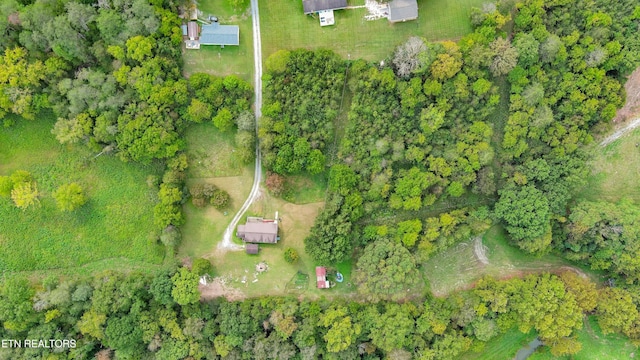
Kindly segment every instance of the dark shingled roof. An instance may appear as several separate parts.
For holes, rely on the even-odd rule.
[[[215,22],[209,25],[202,25],[201,28],[200,43],[203,45],[239,45],[239,27],[236,25],[221,25]]]
[[[397,22],[402,21],[413,20],[418,18],[418,8],[416,0],[394,0],[389,3],[389,16],[388,18],[390,22]]]
[[[347,7],[347,0],[304,0],[302,1],[304,12],[304,14],[310,14],[318,12],[324,10],[332,10],[343,9]]]
[[[249,254],[258,254],[259,250],[259,246],[258,244],[254,244],[248,243],[245,245],[246,253]]]
[[[261,219],[252,219],[250,218],[245,225],[238,225],[237,236],[246,242],[257,243],[277,243],[278,224],[273,221],[265,221]]]

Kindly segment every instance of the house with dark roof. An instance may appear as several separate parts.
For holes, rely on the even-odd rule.
[[[236,235],[247,243],[275,243],[279,240],[278,233],[278,224],[277,220],[266,220],[262,218],[252,217],[248,217],[246,224],[238,226]]]
[[[410,20],[414,20],[418,18],[418,8],[416,0],[393,0],[389,2],[389,11],[388,20],[393,23],[398,22],[402,22]]]
[[[218,45],[223,47],[226,45],[232,45],[239,46],[239,25],[220,25],[217,21],[212,23],[201,26],[201,32],[199,41],[201,45]]]
[[[317,266],[316,268],[317,288],[320,289],[326,288],[330,288],[330,284],[328,280],[326,278],[326,272],[327,274],[326,268],[321,266]]]
[[[334,10],[343,9],[347,7],[347,0],[302,0],[304,14],[311,14],[327,10]]]

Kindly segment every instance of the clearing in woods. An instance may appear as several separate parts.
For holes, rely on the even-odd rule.
[[[51,114],[42,112],[34,121],[17,118],[15,125],[0,130],[0,175],[8,175],[17,170],[27,170],[33,175],[40,193],[40,206],[33,206],[23,211],[15,207],[10,199],[0,197],[0,272],[40,270],[31,276],[48,275],[53,271],[57,274],[92,273],[110,269],[152,271],[164,262],[165,248],[158,242],[159,232],[153,222],[153,208],[157,200],[157,187],[154,183],[162,169],[156,165],[147,166],[131,162],[124,162],[112,155],[98,156],[84,145],[61,145],[51,133],[56,118]],[[89,201],[76,211],[65,213],[58,210],[51,194],[60,186],[72,182],[77,182],[83,187]]]
[[[453,291],[470,288],[481,276],[490,275],[497,278],[505,278],[543,271],[574,271],[583,276],[588,276],[597,282],[601,281],[600,276],[575,264],[553,255],[545,255],[541,257],[535,257],[524,252],[509,244],[505,233],[502,227],[495,225],[482,236],[458,244],[434,256],[423,264],[424,275],[429,281],[434,296],[445,296]]]

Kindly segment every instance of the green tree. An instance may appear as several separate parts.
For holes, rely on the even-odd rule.
[[[93,310],[89,310],[83,314],[78,324],[79,329],[82,334],[90,336],[101,341],[104,337],[104,326],[106,322],[106,315],[98,313]]]
[[[598,322],[604,335],[614,332],[618,332],[629,333],[633,324],[637,319],[639,314],[636,305],[634,304],[630,294],[626,290],[618,288],[605,288],[599,291],[597,308]]]
[[[420,272],[417,270],[415,260],[409,251],[403,246],[387,239],[379,239],[370,244],[365,247],[363,254],[358,261],[354,277],[354,281],[359,284],[358,291],[361,294],[367,299],[371,300],[388,299],[398,300],[406,296],[408,290],[415,290],[421,281]]]
[[[342,351],[348,348],[351,344],[355,342],[362,329],[360,324],[354,323],[353,324],[351,316],[349,316],[346,308],[339,306],[326,310],[320,321],[321,325],[328,329],[327,333],[323,337],[327,343],[327,351],[334,353]]]
[[[66,212],[73,211],[80,207],[86,203],[87,199],[81,186],[77,183],[73,182],[68,184],[62,185],[53,193],[53,196],[56,201],[57,206],[61,211]]]
[[[106,328],[105,329],[105,344],[114,349],[127,351],[127,353],[139,351],[142,345],[142,331],[138,325],[136,318],[132,315],[126,315],[122,317],[115,316],[108,319]]]
[[[173,297],[172,298],[173,283],[170,272],[163,272],[156,275],[151,282],[149,287],[149,291],[153,298],[161,304],[166,305],[172,305],[175,303]]]
[[[211,119],[212,115],[211,106],[196,98],[193,98],[187,110],[186,115],[189,120],[196,123],[200,123],[207,120]]]
[[[377,317],[374,321],[371,333],[371,337],[373,344],[387,352],[394,350],[412,346],[412,342],[415,325],[414,319],[411,313],[411,308],[416,308],[411,304],[407,304],[403,305],[390,303],[385,306],[385,312],[381,315]]]
[[[233,116],[231,112],[226,108],[221,108],[218,112],[213,119],[213,124],[221,131],[225,132],[230,130],[233,126]]]
[[[545,239],[545,235],[550,233],[550,218],[549,203],[547,199],[541,191],[530,185],[527,185],[519,188],[515,187],[510,187],[500,191],[500,198],[495,207],[495,214],[506,223],[506,228],[509,233],[517,242],[520,247],[525,250],[531,252],[541,252],[545,250],[551,240],[536,241],[541,238]]]
[[[34,182],[27,182],[25,183],[19,183],[15,185],[11,191],[11,197],[15,205],[20,209],[25,210],[31,206],[39,205],[39,192]]]
[[[5,279],[0,288],[0,319],[5,330],[16,332],[21,332],[30,328],[37,319],[34,315],[33,302],[34,291],[27,280],[23,278],[12,277]]]
[[[201,297],[198,289],[199,279],[198,274],[194,273],[183,267],[172,277],[173,287],[171,294],[176,303],[180,305],[185,305],[197,303]]]
[[[202,276],[206,274],[212,275],[213,273],[213,267],[210,261],[206,259],[202,258],[197,258],[197,259],[193,261],[192,267],[191,271],[199,276]]]

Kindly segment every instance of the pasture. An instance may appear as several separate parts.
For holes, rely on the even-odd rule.
[[[74,269],[82,267],[82,272],[90,272],[112,269],[144,268],[162,263],[165,254],[164,247],[157,240],[159,235],[153,223],[153,208],[156,202],[157,189],[147,184],[148,177],[159,175],[161,169],[157,166],[126,163],[113,156],[103,155],[98,157],[83,144],[66,146],[60,145],[51,132],[54,120],[51,115],[44,114],[34,121],[17,119],[15,126],[0,129],[0,175],[8,175],[17,170],[25,170],[32,173],[40,193],[40,206],[31,207],[23,211],[15,207],[10,199],[0,197],[0,242],[2,249],[0,256],[0,270],[9,272],[58,269],[58,271],[76,273]],[[77,181],[84,189],[89,201],[75,212],[63,213],[57,209],[52,193],[59,185]]]

